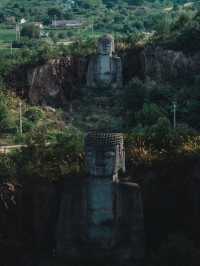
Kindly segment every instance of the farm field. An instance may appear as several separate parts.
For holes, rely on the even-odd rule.
[[[10,43],[15,40],[16,36],[15,31],[15,29],[10,29],[10,28],[8,29],[4,28],[0,28],[0,44],[1,46],[6,44]]]
[[[46,28],[45,27],[44,32],[48,33],[49,37],[51,38],[54,36],[63,41],[66,42],[74,41],[74,38],[79,38],[84,39],[90,37],[96,37],[100,36],[103,32],[96,32],[98,31],[92,32],[92,31],[90,27],[86,27],[88,28],[75,29],[59,28],[56,29],[52,28]],[[16,40],[16,35],[15,28],[8,28],[0,27],[0,49],[10,48],[11,43]]]

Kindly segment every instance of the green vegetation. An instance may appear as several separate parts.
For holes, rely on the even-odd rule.
[[[140,36],[139,38],[143,43],[152,41],[152,37],[158,41],[165,40],[165,44],[178,49],[186,44],[186,49],[195,49],[199,46],[198,30],[199,12],[198,14],[199,7],[198,2],[183,6],[178,4],[185,1],[165,1],[157,2],[129,1],[77,1],[73,4],[69,1],[58,1],[44,0],[37,3],[33,0],[23,0],[19,1],[6,1],[1,3],[2,7],[0,15],[0,44],[0,48],[6,49],[10,48],[12,41],[16,47],[21,49],[26,46],[27,40],[22,36],[35,37],[40,37],[50,45],[61,44],[67,46],[72,42],[80,41],[86,41],[107,32],[112,32],[117,39],[126,39],[133,42],[133,36]],[[65,28],[67,27],[56,28],[51,26],[52,20],[66,19],[81,20],[84,22],[82,27],[74,28]],[[21,42],[19,39],[19,34],[15,34],[16,25],[22,18],[28,22],[19,26],[22,34]],[[43,24],[44,28],[39,30],[37,26],[33,26],[35,22],[39,22]],[[13,41],[17,38],[17,44]],[[191,44],[187,43],[189,39]],[[32,49],[36,49],[33,45]],[[170,41],[166,42],[167,38]]]
[[[0,99],[0,133],[1,145],[23,144],[22,148],[14,149],[12,153],[7,154],[1,154],[0,159],[0,165],[1,171],[0,178],[0,182],[5,180],[16,181],[21,183],[28,182],[35,182],[41,180],[52,182],[63,178],[69,175],[77,176],[82,174],[85,171],[83,155],[83,134],[77,129],[72,126],[66,126],[63,113],[61,110],[56,110],[49,108],[32,107],[23,102],[18,98],[2,92]],[[22,104],[22,122],[23,136],[20,132],[20,126],[19,107],[20,101]]]
[[[16,36],[15,31],[14,29],[2,28],[0,30],[0,41],[3,45],[3,43],[5,44],[10,43],[15,40]]]
[[[132,126],[140,126],[144,127],[147,126],[152,126],[160,118],[166,117],[172,121],[173,113],[173,103],[176,99],[177,107],[177,118],[180,124],[184,124],[188,125],[192,128],[198,130],[200,129],[198,119],[196,115],[199,104],[199,90],[197,89],[198,85],[197,86],[196,80],[190,81],[190,85],[188,84],[161,84],[157,82],[149,80],[144,82],[137,79],[134,79],[126,86],[124,96],[124,106],[125,110],[129,113],[128,118],[128,129]],[[185,107],[187,103],[187,109]]]
[[[16,69],[20,67],[24,68],[45,63],[49,59],[62,57],[68,55],[87,55],[94,52],[96,39],[101,33],[111,32],[115,35],[117,48],[123,54],[126,49],[151,44],[158,44],[167,48],[180,50],[191,54],[199,49],[200,41],[199,37],[200,21],[199,16],[200,12],[198,2],[184,4],[184,1],[106,1],[78,0],[74,4],[69,1],[40,1],[36,6],[36,1],[6,1],[2,4],[0,31],[1,48],[0,53],[0,79],[2,83],[6,83],[6,77]],[[115,128],[129,132],[130,131],[146,137],[153,142],[159,141],[159,134],[161,134],[160,140],[165,141],[161,146],[171,145],[171,137],[174,136],[172,124],[172,102],[177,99],[177,115],[178,127],[183,131],[183,135],[188,134],[193,135],[200,130],[200,122],[197,114],[199,107],[199,77],[192,77],[187,84],[184,79],[182,84],[160,84],[153,81],[142,81],[135,79],[130,82],[119,92],[111,92],[113,106],[107,112],[103,110],[100,116],[94,116],[89,117],[85,114],[95,111],[95,106],[92,106],[92,95],[86,94],[82,100],[84,107],[81,111],[82,115],[75,114],[74,124],[78,127],[83,128],[83,123],[87,126],[97,127],[110,125]],[[85,22],[83,27],[77,29],[55,28],[50,26],[53,19],[83,19]],[[28,132],[35,127],[30,113],[23,116],[24,131]],[[15,32],[15,26],[24,17],[28,22],[20,26],[21,38]],[[165,130],[170,137],[169,139],[163,139],[162,135]],[[43,23],[44,28],[40,29],[35,23],[37,21]],[[48,32],[48,36],[42,37],[41,32]],[[124,119],[122,113],[126,113],[126,119]]]
[[[57,135],[61,133],[65,129],[64,115],[62,110],[57,110],[45,108],[29,106],[28,104],[17,97],[9,94],[2,90],[0,97],[0,133],[0,145],[13,144],[25,144],[30,137],[34,131],[40,130],[41,128],[45,128],[46,132],[47,140],[55,141]],[[20,135],[20,102],[21,104],[22,120],[23,132],[23,136]]]
[[[33,24],[26,24],[22,27],[21,31],[21,35],[22,37],[26,37],[34,39],[39,39],[40,37],[40,28],[37,26]]]
[[[144,189],[144,205],[148,207],[149,202],[156,204],[163,197],[159,196],[168,189],[176,194],[174,202],[178,197],[185,212],[185,193],[191,184],[190,177],[196,163],[200,157],[200,119],[199,115],[200,105],[200,75],[187,77],[182,74],[182,80],[175,80],[168,82],[134,78],[130,80],[120,89],[104,88],[93,89],[68,86],[66,91],[68,103],[72,108],[54,109],[50,107],[32,106],[24,99],[19,99],[17,88],[7,89],[8,79],[18,71],[25,75],[25,70],[46,63],[49,59],[60,58],[71,55],[75,58],[92,54],[95,50],[97,38],[104,33],[111,33],[115,36],[117,53],[124,59],[129,51],[134,51],[150,46],[160,46],[164,48],[180,51],[190,56],[199,53],[200,41],[200,1],[189,2],[182,0],[80,0],[74,1],[66,0],[0,0],[0,145],[20,145],[7,154],[1,152],[0,157],[0,184],[9,181],[19,185],[59,182],[69,178],[86,178],[83,137],[86,129],[110,129],[123,132],[125,137],[127,173],[135,181],[141,183]],[[176,234],[162,239],[163,243],[152,254],[150,246],[147,256],[149,266],[178,266],[199,265],[199,250],[186,234],[182,235]],[[61,27],[51,26],[54,20],[79,20],[83,22],[83,26],[75,27]],[[176,117],[176,128],[173,120],[173,105],[176,101],[177,108]],[[150,172],[150,177],[143,175]],[[26,90],[25,83],[21,87]]]
[[[155,150],[170,150],[180,142],[177,138],[178,133],[183,139],[187,135],[191,136],[198,135],[200,124],[198,114],[199,104],[199,77],[190,77],[187,83],[183,78],[183,83],[160,84],[150,80],[142,81],[135,79],[130,82],[120,91],[110,91],[112,105],[108,111],[102,110],[101,114],[96,116],[92,98],[94,95],[84,92],[81,113],[75,114],[74,125],[79,128],[95,127],[94,128],[111,126],[116,129],[131,132],[152,142]],[[140,5],[120,1],[115,4],[111,1],[104,2],[78,1],[75,6],[70,6],[67,12],[73,14],[73,18],[79,15],[82,19],[87,10],[89,22],[93,21],[93,28],[95,36],[107,31],[112,32],[116,35],[116,43],[118,51],[124,53],[126,49],[151,44],[158,44],[162,46],[180,50],[193,54],[198,48],[200,43],[199,34],[200,24],[198,4],[186,5],[181,5],[170,2],[166,3],[150,2]],[[21,39],[12,42],[12,50],[6,43],[8,39],[13,39],[15,35],[13,29],[6,29],[4,20],[2,27],[2,39],[4,46],[1,50],[0,65],[0,77],[2,82],[6,82],[6,76],[20,66],[22,69],[44,63],[51,58],[56,58],[68,55],[87,55],[94,52],[96,39],[91,36],[90,30],[86,29],[84,38],[82,38],[84,29],[62,29],[45,28],[49,34],[49,38],[40,38],[40,29],[33,23],[24,24],[21,28]],[[39,6],[46,16],[64,19],[64,14],[60,14],[65,10],[51,4],[47,6],[42,10],[43,0]],[[34,115],[30,112],[23,115],[24,132],[28,134],[34,127],[37,120],[33,120]],[[177,103],[177,115],[178,127],[175,133],[173,129],[173,122],[172,105],[175,99]],[[9,3],[5,8],[15,10],[20,9],[17,5],[13,9],[13,4]],[[35,1],[30,1],[29,5],[24,0],[24,8],[32,5]],[[122,112],[126,114],[126,119],[122,116]],[[30,21],[37,20],[32,16]],[[72,44],[65,45],[68,40]],[[18,142],[20,142],[20,138],[15,138]],[[80,33],[79,38],[76,32]],[[88,113],[93,114],[88,117]],[[106,96],[102,94],[97,96]]]
[[[69,177],[75,177],[82,176],[85,171],[85,167],[83,153],[83,138],[81,133],[77,130],[73,128],[69,128],[59,133],[54,133],[54,142],[48,145],[49,135],[44,127],[33,130],[27,139],[26,146],[21,149],[21,151],[16,151],[10,154],[0,156],[0,166],[2,170],[0,176],[1,183],[3,181],[20,182],[21,184],[42,182],[51,182],[60,181],[64,178]]]
[[[145,1],[81,1],[77,1],[73,4],[69,1],[56,1],[46,0],[36,4],[36,1],[20,0],[22,1],[6,1],[1,4],[2,8],[0,16],[0,36],[1,68],[5,68],[2,65],[6,64],[5,69],[9,63],[12,65],[16,63],[20,64],[24,61],[31,61],[27,60],[43,42],[50,48],[46,50],[55,49],[54,56],[59,56],[63,54],[59,52],[61,45],[65,50],[64,54],[73,52],[70,46],[77,47],[76,43],[85,42],[89,47],[91,39],[95,39],[104,33],[113,33],[118,41],[132,46],[136,44],[143,45],[148,43],[157,42],[167,47],[186,50],[191,52],[199,48],[199,6],[198,2],[185,5],[179,4],[184,1],[163,1],[159,2]],[[51,22],[56,19],[57,20],[63,19],[82,20],[84,25],[77,28],[57,27],[59,28],[52,27]],[[18,31],[16,35],[16,25],[22,19],[26,19],[27,23],[19,25],[19,29],[21,32],[21,39]],[[41,23],[44,27],[40,29],[35,22]],[[13,43],[13,49],[11,52],[11,43]],[[22,50],[19,53],[16,48]],[[8,58],[9,53],[12,59]],[[36,41],[35,37],[40,38]]]

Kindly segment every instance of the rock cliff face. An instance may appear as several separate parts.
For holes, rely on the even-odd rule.
[[[86,80],[88,64],[88,57],[72,57],[68,57],[52,60],[43,65],[29,69],[23,67],[12,72],[7,79],[8,86],[12,89],[15,89],[19,95],[22,95],[29,100],[32,104],[45,105],[56,107],[66,107],[74,100],[81,99],[81,88],[86,87]],[[161,47],[152,45],[142,49],[130,49],[118,55],[122,58],[123,83],[125,84],[133,78],[137,78],[144,79],[148,77],[159,82],[170,82],[191,81],[200,74],[200,52],[192,55],[185,54],[181,51],[168,50]]]
[[[37,247],[41,252],[51,251],[51,255],[56,243],[55,238],[59,239],[57,248],[72,245],[74,240],[79,240],[81,233],[85,226],[83,223],[84,217],[80,215],[84,205],[84,197],[83,184],[79,179],[76,183],[67,181],[66,184],[52,184],[46,183],[34,185],[27,185],[23,187],[15,187],[8,185],[0,185],[0,245],[1,261],[6,262],[4,265],[37,265],[39,264],[23,263],[21,261],[27,251]],[[141,186],[143,193],[144,211],[145,231],[145,235],[148,241],[146,246],[151,249],[162,242],[169,234],[177,232],[189,232],[189,235],[193,234],[195,239],[199,240],[200,203],[199,197],[200,185],[200,160],[193,160],[191,161],[173,161],[168,168],[162,163],[153,168],[149,168],[139,167],[134,173],[138,180],[142,179]],[[130,241],[136,244],[137,249],[135,254],[139,255],[143,243],[139,241],[142,231],[140,227],[142,223],[137,220],[141,217],[140,209],[134,210],[138,206],[137,202],[141,200],[140,195],[136,193],[130,193],[127,191],[137,188],[121,183],[118,190],[120,202],[119,207],[119,226],[124,228],[122,236],[116,236],[123,243],[121,237],[124,236],[124,240],[126,244]],[[20,261],[15,260],[17,256],[20,257]],[[132,201],[134,209],[129,205]],[[61,209],[60,216],[57,210]],[[122,249],[119,254],[124,254]],[[9,264],[8,259],[13,261]],[[7,209],[6,201],[9,208]],[[120,217],[124,217],[121,221]],[[55,220],[59,220],[58,224]],[[16,253],[16,257],[12,254]]]
[[[59,59],[50,61],[44,65],[35,68],[28,71],[28,82],[29,86],[28,97],[32,104],[50,105],[57,106],[64,105],[73,98],[73,96],[85,81],[85,75],[87,67],[87,59],[67,57]]]
[[[188,80],[194,79],[200,72],[200,52],[193,55],[187,55],[180,51],[167,50],[160,47],[156,47],[150,46],[145,49],[143,53],[144,54],[145,76],[158,81],[166,81],[170,82]]]
[[[200,52],[193,55],[184,54],[182,51],[167,50],[159,47],[150,46],[144,49],[132,50],[126,51],[122,56],[123,73],[124,85],[133,78],[136,77],[143,79],[149,77],[154,80],[162,82],[174,82],[186,80],[191,80],[200,74]],[[68,57],[57,60],[53,60],[28,72],[28,79],[29,89],[28,96],[32,104],[55,105],[64,105],[73,98],[73,96],[77,94],[81,87],[86,84],[86,75],[88,62],[88,58],[74,58]]]
[[[124,84],[125,84],[132,79],[138,77],[136,78],[144,79],[145,77],[145,66],[144,53],[142,48],[138,49],[130,49],[124,52],[120,55],[122,58],[122,64],[123,76]]]

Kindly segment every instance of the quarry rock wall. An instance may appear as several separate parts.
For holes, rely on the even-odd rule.
[[[32,69],[28,71],[28,80],[29,88],[28,97],[31,103],[34,104],[61,106],[65,105],[69,101],[71,100],[73,96],[76,92],[84,83],[85,79],[85,75],[87,67],[87,59],[85,58],[69,57],[64,58],[52,60],[45,64]]]
[[[188,54],[185,54],[181,51],[168,50],[158,46],[157,47],[153,46],[148,46],[150,47],[145,48],[143,52],[144,57],[145,73],[145,77],[149,77],[154,80],[162,82],[174,82],[187,80],[191,80],[198,76],[200,72],[200,53],[196,53],[192,55]]]
[[[69,57],[51,60],[42,65],[31,67],[22,66],[14,70],[7,76],[6,80],[9,87],[17,92],[18,95],[26,97],[33,104],[55,106],[66,106],[70,101],[81,97],[81,88],[86,86],[87,72],[89,57]],[[132,78],[138,78],[143,80],[149,78],[159,82],[169,82],[190,81],[198,78],[200,71],[200,53],[191,54],[185,54],[181,51],[168,50],[161,47],[152,45],[145,48],[129,49],[118,54],[122,60],[122,69],[123,83],[124,85],[129,82]]]
[[[169,167],[157,166],[156,169],[143,169],[133,175],[139,180],[142,191],[142,200],[133,187],[134,193],[126,193],[133,188],[124,184],[119,186],[118,197],[118,225],[115,229],[115,242],[128,244],[129,240],[137,243],[136,247],[140,250],[135,253],[138,254],[143,250],[140,247],[144,244],[141,242],[143,232],[142,227],[142,223],[138,221],[141,209],[130,211],[130,202],[133,206],[142,206],[137,203],[143,200],[144,212],[145,237],[147,241],[147,247],[153,248],[160,245],[158,244],[170,234],[182,231],[185,233],[192,234],[198,239],[200,235],[199,229],[200,213],[199,195],[200,187],[199,183],[200,177],[200,162],[195,160],[191,162],[188,161],[183,164],[176,162]],[[69,182],[58,184],[40,184],[15,188],[15,202],[9,200],[8,210],[0,200],[0,251],[7,247],[14,250],[25,249],[32,249],[47,250],[52,253],[57,244],[60,254],[64,253],[75,243],[84,241],[85,233],[87,230],[87,226],[83,221],[85,220],[86,192],[84,188],[84,182],[77,181],[74,183]],[[122,252],[121,254],[125,254],[122,248],[118,250]],[[72,254],[77,250],[71,250]],[[119,232],[124,232],[120,236]],[[81,234],[83,238],[79,239]]]
[[[98,212],[88,213],[86,203],[88,201],[86,191],[87,187],[87,183],[80,180],[71,180],[59,185],[53,184],[37,184],[30,187],[23,187],[15,196],[16,202],[9,206],[9,210],[2,206],[0,217],[1,224],[0,235],[0,251],[3,245],[8,245],[10,249],[15,249],[19,246],[24,249],[36,250],[40,252],[48,252],[52,255],[55,250],[57,255],[63,257],[70,256],[74,257],[85,256],[86,252],[90,257],[104,254],[101,248],[99,249],[88,241],[88,236],[93,238],[93,233],[102,239],[104,245],[107,251],[107,246],[104,240],[112,233],[113,238],[112,243],[116,252],[115,256],[120,257],[125,259],[133,255],[135,259],[140,259],[144,257],[144,242],[142,242],[144,234],[142,204],[141,195],[137,186],[126,183],[118,184],[113,187],[113,191],[117,194],[117,208],[113,213],[111,209],[112,219],[118,220],[111,233],[91,226],[90,221],[86,216],[89,215],[90,218],[96,220],[101,223],[103,218],[103,222],[106,222],[107,216],[98,217]],[[101,208],[101,202],[107,200],[103,197],[100,201],[98,195],[94,195],[97,199],[95,207]],[[113,202],[114,196],[110,203]]]
[[[77,178],[73,177],[68,177],[63,181],[52,183],[46,180],[24,181],[24,185],[15,185],[8,183],[0,184],[0,252],[8,247],[12,250],[26,249],[64,256],[68,255],[78,257],[85,254],[91,257],[95,255],[101,256],[111,247],[113,257],[124,260],[132,256],[135,261],[144,258],[144,239],[147,239],[147,248],[151,249],[158,246],[171,234],[184,233],[194,237],[197,241],[200,236],[199,224],[200,220],[200,161],[199,156],[180,156],[141,165],[136,165],[127,160],[127,178],[120,178],[113,182],[102,177],[97,179],[93,177],[85,176]],[[105,159],[109,155],[107,150]],[[98,143],[103,139],[97,139]],[[88,144],[94,144],[93,140]],[[134,184],[135,180],[139,185]],[[100,166],[97,162],[95,165]],[[97,245],[94,244],[94,239]]]

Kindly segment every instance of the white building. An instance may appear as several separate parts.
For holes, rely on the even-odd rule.
[[[20,24],[24,24],[28,21],[24,18],[23,18],[20,20]]]
[[[55,27],[61,28],[65,27],[66,28],[72,28],[81,27],[83,25],[83,21],[79,20],[53,20],[52,22],[52,26]]]

